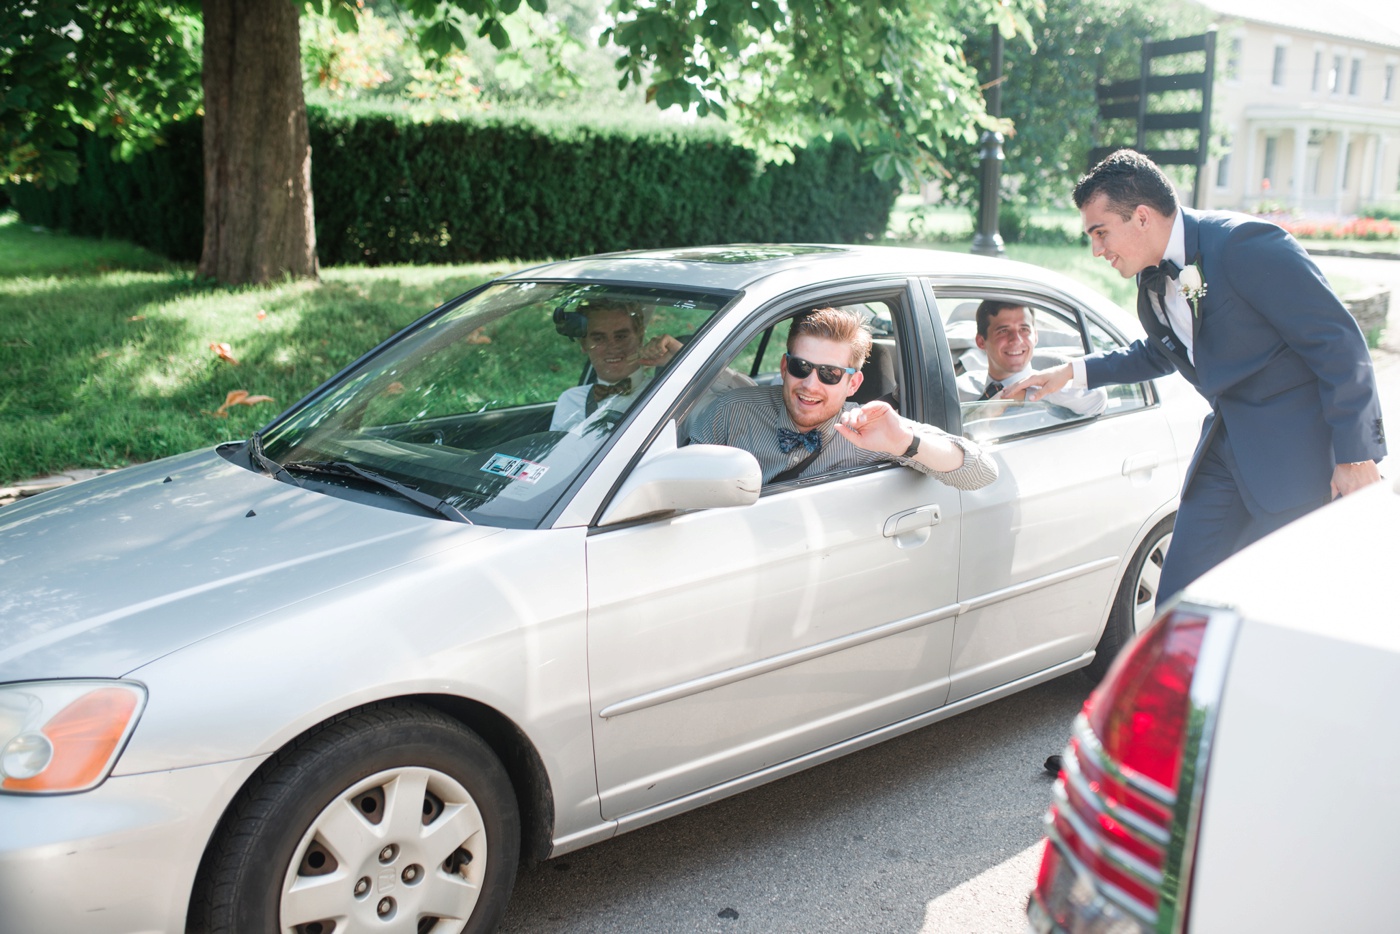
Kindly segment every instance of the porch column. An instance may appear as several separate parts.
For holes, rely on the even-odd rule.
[[[1333,211],[1337,214],[1344,214],[1343,207],[1344,199],[1343,184],[1349,152],[1350,130],[1344,129],[1337,134],[1338,150],[1334,183],[1334,202]]]
[[[1304,206],[1305,178],[1306,174],[1306,156],[1307,146],[1310,130],[1307,124],[1298,124],[1293,127],[1294,137],[1294,152],[1293,181],[1291,195],[1294,214],[1302,213]]]

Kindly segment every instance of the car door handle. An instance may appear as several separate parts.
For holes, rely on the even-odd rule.
[[[909,510],[895,515],[886,520],[883,531],[885,537],[894,537],[938,524],[941,518],[939,505],[930,505]]]
[[[1154,451],[1133,454],[1124,460],[1122,468],[1122,475],[1128,476],[1134,473],[1151,470],[1159,466],[1159,455]]]

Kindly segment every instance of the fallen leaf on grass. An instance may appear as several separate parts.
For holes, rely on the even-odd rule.
[[[484,327],[476,329],[468,334],[464,339],[465,343],[470,344],[487,344],[491,343],[491,338],[484,333]]]
[[[146,316],[138,314],[128,317],[127,322],[135,322],[145,320]]]
[[[264,395],[251,395],[245,390],[240,389],[228,392],[223,404],[211,414],[217,417],[227,417],[229,408],[234,405],[253,405],[264,402],[274,402],[274,398]]]
[[[267,318],[267,312],[263,309],[259,309],[256,314],[256,319],[261,322]]]
[[[213,342],[209,345],[211,350],[220,358],[234,365],[238,365],[238,361],[232,355],[232,350],[230,345],[225,342]]]

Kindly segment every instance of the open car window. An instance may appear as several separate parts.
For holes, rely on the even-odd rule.
[[[702,425],[710,408],[729,391],[746,386],[773,387],[774,393],[782,384],[781,365],[792,317],[828,303],[809,301],[750,337],[719,373],[708,380],[681,424],[681,437],[688,437],[693,427]],[[843,301],[830,304],[840,309],[855,312],[865,323],[873,335],[871,352],[861,370],[863,381],[849,400],[861,404],[878,399],[887,402],[899,411],[905,378],[896,323],[901,307],[896,299],[873,298],[859,302]],[[823,477],[844,475],[851,469],[868,469],[867,467],[833,471],[815,476],[803,475],[800,482],[806,483]]]
[[[1087,349],[1112,349],[1121,345],[1104,329],[1086,317],[1052,303],[1015,294],[986,292],[940,296],[940,309],[953,360],[964,434],[975,440],[994,440],[1063,426],[1146,405],[1147,390],[1139,384],[1092,390],[1065,390],[1049,398],[1032,402],[994,398],[1000,383],[1011,383],[1027,372],[1059,366],[1085,354]],[[979,344],[978,308],[984,308],[986,333]],[[1007,343],[997,349],[998,328],[1007,336]],[[992,375],[993,370],[1015,374],[1000,380]],[[989,351],[1000,360],[1000,367],[989,360]]]
[[[604,304],[634,309],[638,320],[637,344],[660,333],[674,336],[682,354],[685,340],[704,327],[731,295],[567,282],[510,282],[496,284],[444,309],[347,371],[328,389],[299,406],[263,433],[263,452],[309,488],[401,509],[413,507],[383,493],[344,465],[371,472],[442,501],[474,523],[534,527],[657,382],[656,368],[640,366],[638,348],[629,345],[631,391],[610,398],[603,412],[582,413],[561,426],[554,418],[564,396],[583,400],[597,375],[585,350],[588,308]]]

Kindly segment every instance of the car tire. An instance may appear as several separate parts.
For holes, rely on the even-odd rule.
[[[213,934],[260,932],[420,931],[485,932],[495,928],[507,904],[519,860],[520,828],[517,802],[507,774],[488,745],[460,723],[435,710],[410,703],[389,703],[364,709],[326,723],[273,756],[233,804],[202,863],[189,929]]]
[[[1175,518],[1174,514],[1158,522],[1145,537],[1121,582],[1102,636],[1097,646],[1094,660],[1083,671],[1096,684],[1101,680],[1120,651],[1138,633],[1149,625],[1154,615],[1162,564],[1171,539]]]

